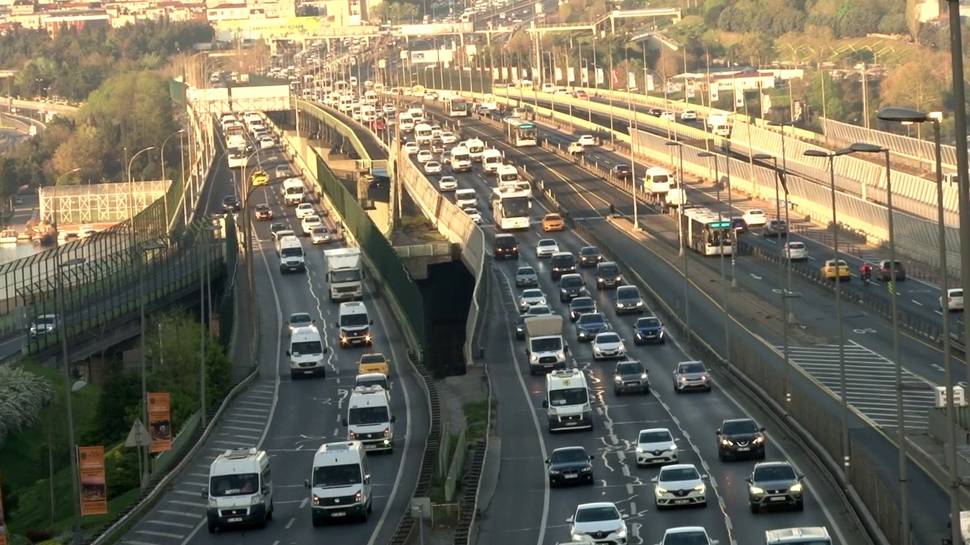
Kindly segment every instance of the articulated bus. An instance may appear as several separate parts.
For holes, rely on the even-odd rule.
[[[492,205],[496,227],[504,230],[519,229],[528,229],[530,225],[531,195],[531,190],[507,186],[493,189],[492,200]]]
[[[682,217],[682,231],[690,248],[705,256],[728,255],[733,254],[733,231],[731,227],[731,218],[726,216],[719,218],[718,214],[706,208],[696,207],[688,207],[683,210]]]
[[[507,117],[505,120],[507,140],[513,145],[518,147],[531,146],[537,145],[537,129],[534,123],[514,117]]]
[[[445,105],[444,108],[449,117],[468,117],[468,104],[464,98],[458,97],[451,97],[445,101]]]

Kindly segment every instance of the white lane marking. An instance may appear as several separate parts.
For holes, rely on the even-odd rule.
[[[911,299],[911,302],[918,306],[923,306],[923,304],[917,300],[915,299]]]
[[[185,528],[190,529],[194,527],[194,524],[179,523],[159,520],[145,519],[145,523],[178,528]]]
[[[171,538],[175,539],[179,539],[183,537],[183,534],[178,534],[167,532],[162,532],[147,530],[134,530],[135,533],[148,535],[155,536]]]
[[[291,517],[285,526],[285,529],[288,530],[292,527],[296,519],[295,517]]]
[[[372,533],[366,545],[374,545],[390,511],[391,505],[398,492],[399,487],[407,462],[412,436],[412,422],[411,403],[406,382],[401,380],[401,388],[404,394],[405,406],[405,412],[407,423],[405,431],[405,439],[404,450],[392,488],[388,500]],[[394,360],[399,361],[407,360],[412,368],[413,376],[420,380],[420,374],[409,358],[402,358],[395,343],[388,343]],[[376,313],[385,335],[390,331],[382,313]],[[429,432],[430,430],[430,411],[429,413]]]
[[[182,511],[171,510],[167,509],[159,509],[155,512],[163,513],[171,515],[176,516],[186,517],[195,519],[199,517],[199,513],[190,513]]]
[[[518,380],[527,404],[532,407],[533,402],[521,373],[522,367],[511,331],[507,331],[507,339],[510,351],[516,364],[515,375]],[[548,522],[550,495],[550,488],[548,479],[543,478],[543,505],[539,528],[539,534],[536,545],[542,545],[545,541],[545,533]],[[541,461],[539,471],[544,474],[545,470],[544,460],[549,459],[540,425],[535,411],[529,411],[535,430],[540,449]],[[511,288],[513,284],[503,269],[495,268],[506,279],[506,286],[511,299],[515,301],[515,295]]]

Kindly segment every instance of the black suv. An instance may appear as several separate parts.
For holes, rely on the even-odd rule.
[[[603,257],[600,251],[594,246],[584,246],[579,250],[580,262],[580,267],[591,267],[602,261]]]
[[[765,456],[765,447],[766,443],[765,428],[757,424],[753,419],[747,418],[724,420],[716,433],[719,459],[723,461],[730,458],[749,457],[764,460]]]
[[[587,454],[584,448],[580,446],[556,448],[547,460],[549,484],[553,487],[565,484],[573,484],[577,483],[592,484],[593,480],[592,456]]]
[[[495,236],[494,245],[494,253],[496,259],[517,259],[519,254],[519,249],[518,244],[514,236],[507,234],[499,234]]]
[[[612,173],[615,178],[620,181],[629,181],[632,177],[632,172],[629,164],[623,163],[624,164],[619,164],[613,167]]]
[[[552,255],[550,263],[551,265],[551,276],[553,280],[558,280],[562,275],[576,272],[577,265],[575,256],[569,252],[558,252]]]
[[[577,320],[575,326],[578,340],[581,342],[590,342],[595,338],[597,334],[610,330],[610,326],[602,312],[593,312],[581,315]]]
[[[891,266],[892,262],[891,260],[880,260],[877,268],[880,280],[887,283],[892,277],[893,270]],[[906,281],[906,270],[902,262],[896,259],[895,264],[895,280],[900,281]]]
[[[560,300],[564,303],[568,302],[577,297],[589,295],[582,277],[576,273],[570,273],[562,276],[560,280]]]
[[[602,289],[615,288],[623,283],[623,279],[618,266],[615,262],[609,261],[604,261],[596,265],[596,271],[595,275],[597,288]]]
[[[238,212],[241,208],[241,205],[238,199],[235,195],[226,195],[223,200],[223,210],[228,213]]]

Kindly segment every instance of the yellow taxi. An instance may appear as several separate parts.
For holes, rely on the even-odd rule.
[[[557,231],[561,231],[565,229],[565,223],[563,217],[557,213],[549,213],[544,216],[542,222],[542,228],[544,232]]]
[[[388,377],[390,373],[390,361],[381,353],[366,353],[360,356],[358,363],[358,374],[378,373]]]
[[[251,175],[250,179],[252,187],[255,187],[267,184],[269,181],[269,177],[268,173],[262,170],[257,170]]]
[[[836,260],[829,259],[825,261],[824,265],[820,269],[823,278],[827,280],[849,280],[851,277],[850,270],[846,261],[839,259],[836,266]]]

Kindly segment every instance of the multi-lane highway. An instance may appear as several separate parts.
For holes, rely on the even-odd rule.
[[[632,215],[632,203],[628,193],[605,183],[568,160],[534,148],[516,149],[503,144],[500,130],[473,120],[462,121],[465,136],[479,136],[506,152],[507,158],[520,165],[524,165],[554,191],[560,204],[626,263],[633,267],[654,289],[672,300],[676,308],[683,308],[680,298],[679,259],[676,255],[676,228],[673,222],[641,201],[640,212],[651,227],[646,237],[635,238],[603,221],[612,203],[621,214]],[[738,288],[732,291],[733,328],[750,328],[774,345],[781,345],[781,328],[777,305],[777,265],[752,256],[741,256],[736,259]],[[869,373],[871,377],[885,376],[891,352],[889,329],[885,320],[847,301],[844,306],[844,325],[850,342],[849,361],[859,372],[869,366],[878,366],[880,371]],[[795,341],[804,345],[832,345],[838,338],[831,292],[795,276],[793,289],[803,296],[795,299],[792,307],[798,322]],[[714,302],[719,300],[718,261],[690,253],[692,284],[689,299],[694,318],[694,330],[719,349],[725,349],[719,335],[721,320]],[[918,506],[912,505],[914,530],[919,535],[930,537],[945,534],[945,521],[933,514],[946,511],[942,491],[911,463],[911,493],[925,500]],[[895,416],[889,412],[893,402],[884,381],[868,380],[856,375],[850,384],[861,389],[848,398],[865,401],[856,408],[877,424],[893,426]],[[911,373],[912,382],[919,385],[928,375],[935,378],[941,358],[937,348],[915,340],[902,344],[902,360]],[[895,455],[888,442],[868,430],[864,421],[853,418],[852,428],[858,440],[871,448],[870,454],[892,474]],[[817,346],[814,356],[806,347],[792,353],[792,361],[806,364],[805,369],[824,383],[831,385],[832,353]],[[907,396],[907,416],[916,421],[925,415],[925,397]],[[744,305],[766,306],[768,315],[742,323]],[[828,400],[819,399],[819,410],[838,411]]]
[[[409,363],[401,334],[382,301],[366,291],[364,299],[373,319],[374,351],[382,352],[393,362],[391,410],[396,417],[394,447],[392,454],[370,456],[371,482],[373,486],[373,513],[365,524],[337,524],[315,529],[310,521],[309,491],[304,488],[304,480],[309,478],[313,454],[322,443],[345,440],[348,434],[340,421],[345,414],[362,349],[341,349],[335,337],[336,304],[329,302],[324,276],[323,248],[305,243],[307,274],[280,274],[267,222],[256,222],[255,270],[257,291],[255,312],[259,313],[259,353],[251,355],[260,369],[257,379],[229,405],[213,432],[186,469],[166,491],[154,508],[125,534],[120,542],[135,545],[184,545],[190,543],[243,543],[268,544],[328,541],[365,544],[387,543],[406,507],[415,484],[428,430],[429,417],[423,387]],[[209,464],[219,452],[238,447],[258,447],[269,452],[274,489],[274,519],[263,529],[226,529],[211,535],[206,529],[206,507],[200,491],[206,486]],[[291,379],[288,367],[286,319],[293,312],[308,312],[314,317],[328,349],[326,378]],[[249,206],[267,202],[274,212],[274,219],[300,233],[292,208],[284,205],[275,184],[254,191]],[[207,204],[220,206],[219,196],[239,192],[238,173],[220,166]],[[260,163],[269,173],[286,160],[277,150],[261,152]]]

